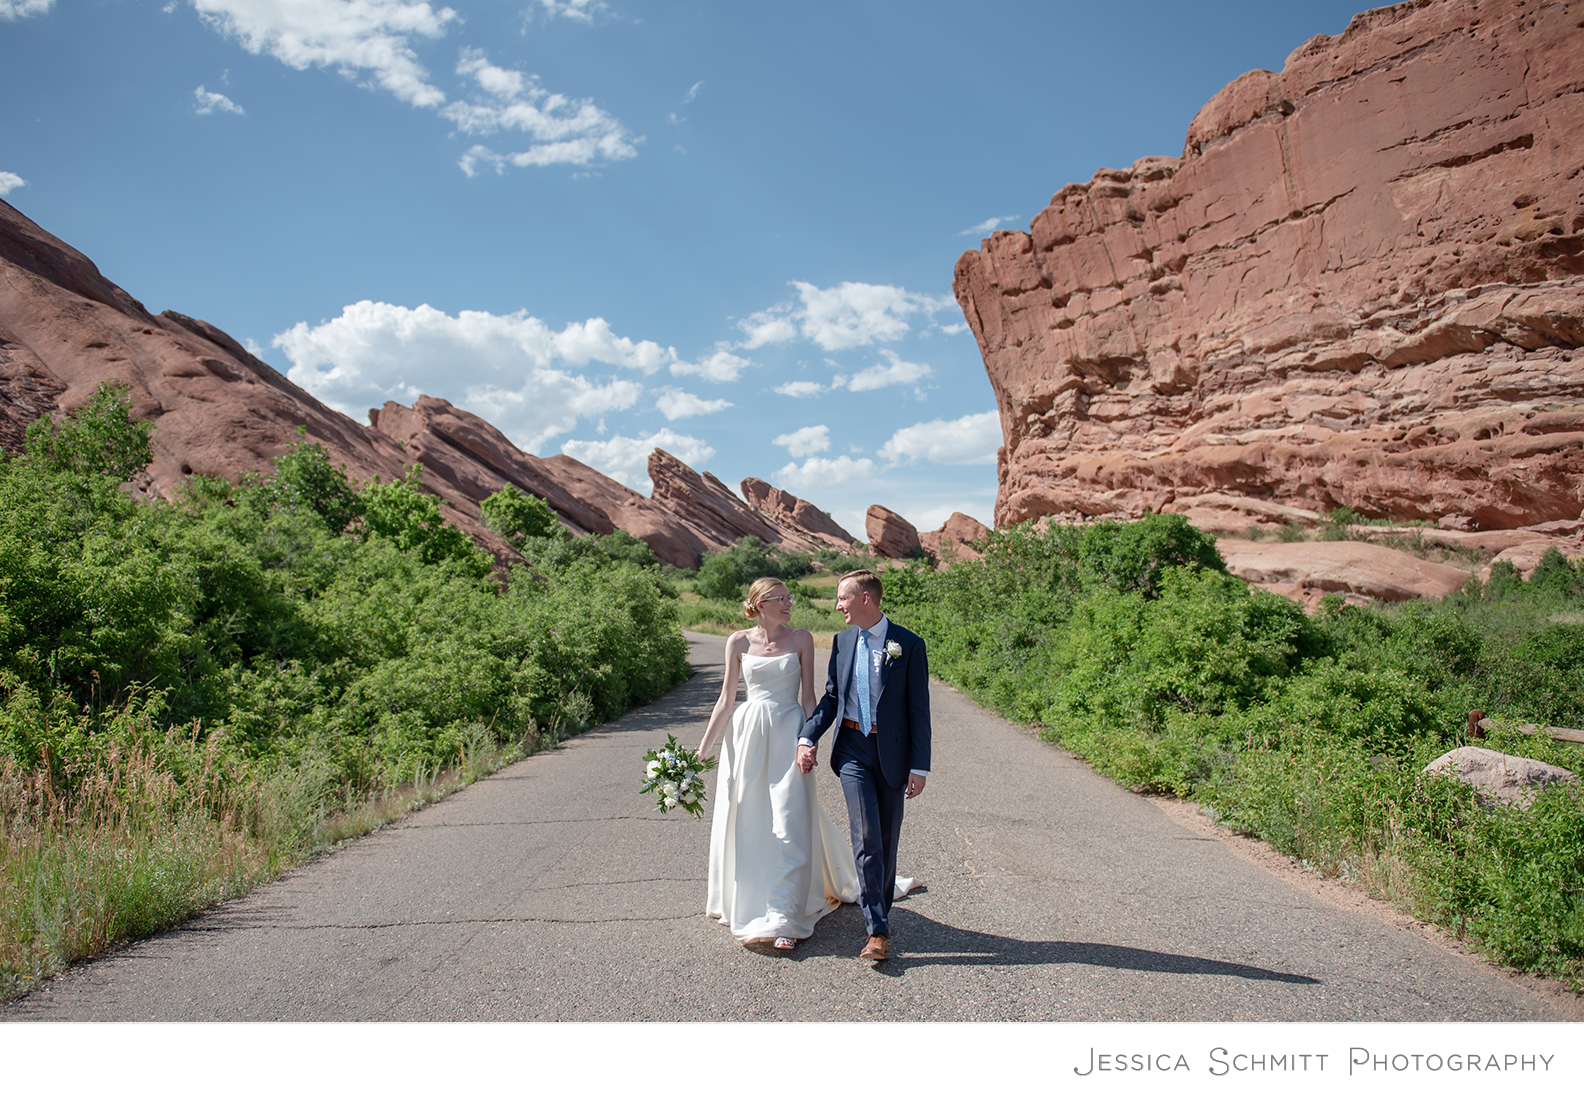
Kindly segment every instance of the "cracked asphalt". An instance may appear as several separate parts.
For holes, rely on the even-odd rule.
[[[1335,1021],[1559,1019],[1556,1010],[1491,968],[1370,917],[1336,908],[1245,861],[1022,729],[991,715],[943,684],[932,683],[935,772],[904,823],[901,871],[927,884],[893,910],[893,959],[877,967],[856,960],[865,933],[856,906],[843,906],[792,954],[739,948],[724,927],[703,917],[709,821],[658,813],[640,792],[643,752],[671,732],[696,745],[719,686],[722,639],[690,634],[696,676],[659,701],[524,761],[183,925],[76,968],[0,1011],[0,1019],[106,1021],[574,1020]],[[846,821],[838,786],[821,757],[819,792],[838,824]]]

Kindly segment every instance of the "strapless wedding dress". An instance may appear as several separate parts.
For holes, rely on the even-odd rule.
[[[772,657],[745,655],[740,659],[747,698],[733,714],[731,731],[721,740],[712,825],[706,914],[727,925],[740,943],[811,936],[816,922],[844,902],[857,902],[859,885],[851,844],[819,803],[815,788],[817,769],[805,775],[796,766],[797,741],[805,716],[798,699],[802,672],[796,652]],[[914,884],[898,877],[898,898]]]

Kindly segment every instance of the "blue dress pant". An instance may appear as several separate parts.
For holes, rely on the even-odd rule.
[[[890,787],[880,769],[874,734],[866,737],[853,730],[840,728],[831,763],[838,774],[849,811],[849,822],[860,887],[860,903],[869,936],[889,936],[889,917],[895,889],[897,854],[905,800],[905,786]]]

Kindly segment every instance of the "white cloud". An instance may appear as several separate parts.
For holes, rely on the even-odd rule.
[[[19,188],[26,186],[26,181],[17,174],[7,171],[0,171],[0,198]]]
[[[694,101],[705,82],[701,80],[693,84],[683,98],[682,102],[685,104]]]
[[[791,462],[774,473],[773,480],[775,485],[804,492],[817,491],[855,479],[872,477],[876,471],[873,460],[866,458],[855,459],[845,455],[833,458],[810,457],[801,466]]]
[[[701,415],[714,413],[732,407],[733,403],[724,399],[707,400],[676,388],[666,387],[656,402],[656,408],[670,421]]]
[[[201,116],[211,115],[217,111],[245,116],[245,111],[225,95],[206,91],[202,84],[195,89],[195,113]]]
[[[849,378],[845,376],[836,376],[836,386],[844,385],[850,391],[858,392],[879,389],[889,386],[913,383],[934,373],[928,365],[902,361],[896,353],[886,349],[881,354],[888,358],[889,363],[876,365],[863,369]]]
[[[968,325],[964,322],[960,322],[954,324],[941,326],[939,331],[944,334],[951,335],[955,335],[968,331]]]
[[[696,470],[715,455],[715,450],[703,440],[679,434],[668,428],[637,438],[617,436],[607,440],[566,440],[560,450],[638,491],[647,494],[652,491],[652,482],[647,473],[647,463],[650,453],[657,448],[665,450]]]
[[[751,365],[751,361],[723,349],[718,349],[695,364],[679,360],[670,364],[670,370],[673,375],[698,375],[709,381],[724,382],[736,381],[740,376],[743,369]]]
[[[539,0],[543,12],[547,18],[563,17],[575,21],[592,25],[594,15],[603,12],[607,6],[602,0]]]
[[[483,95],[470,101],[453,101],[439,112],[465,134],[484,135],[507,130],[522,131],[537,143],[522,151],[500,155],[482,144],[471,147],[459,163],[468,176],[475,175],[482,164],[502,172],[507,164],[523,167],[557,164],[587,165],[599,161],[620,161],[637,155],[635,141],[618,120],[586,99],[573,99],[546,90],[535,75],[492,65],[482,50],[464,47],[456,72],[475,81]]]
[[[429,82],[429,74],[419,62],[410,42],[415,38],[439,39],[458,16],[450,7],[435,8],[420,0],[191,0],[200,15],[220,32],[237,38],[244,48],[255,55],[267,54],[300,71],[311,66],[333,67],[350,78],[366,74],[373,83],[414,106],[437,107],[447,101],[444,93]]]
[[[773,309],[754,313],[739,323],[739,327],[747,334],[747,339],[740,345],[748,350],[768,344],[784,343],[796,338],[799,330],[797,324],[791,319],[778,313]]]
[[[960,232],[958,236],[982,236],[994,232],[999,225],[1017,220],[1017,215],[986,218],[986,220]]]
[[[43,14],[49,11],[53,4],[53,0],[0,0],[0,19],[10,21],[35,15]]]
[[[454,317],[426,305],[415,308],[365,301],[344,308],[341,316],[312,327],[303,321],[272,339],[293,363],[287,376],[330,405],[354,417],[391,399],[410,404],[421,393],[440,395],[492,422],[524,449],[536,453],[552,438],[572,430],[579,421],[633,406],[643,394],[643,384],[626,378],[595,379],[563,369],[597,362],[648,373],[676,355],[673,350],[616,336],[601,318],[570,324],[559,332],[523,311],[505,316],[466,310]]]
[[[937,420],[919,423],[895,432],[879,453],[882,459],[893,462],[923,458],[935,463],[959,465],[996,463],[997,449],[1003,444],[999,414],[992,412],[971,414],[955,420]]]
[[[747,337],[741,346],[747,348],[785,342],[801,335],[829,352],[900,339],[911,330],[907,317],[920,313],[930,316],[955,304],[954,299],[920,294],[895,286],[848,282],[824,289],[805,282],[793,282],[800,299],[753,313],[738,324]]]
[[[460,16],[450,7],[434,7],[423,0],[191,0],[201,17],[219,32],[234,37],[252,54],[267,54],[301,71],[311,65],[335,69],[351,79],[363,78],[414,106],[436,109],[462,133],[476,136],[512,130],[527,134],[534,142],[526,149],[502,152],[477,143],[457,163],[469,177],[486,168],[502,174],[508,166],[588,165],[634,158],[639,141],[615,118],[586,99],[575,99],[544,89],[536,76],[491,64],[482,50],[463,48],[456,73],[475,84],[480,93],[471,100],[450,102],[418,59],[413,43],[421,39],[439,39]],[[549,13],[587,22],[605,6],[595,0],[565,0],[544,4]]]
[[[805,427],[777,437],[772,441],[775,445],[785,447],[794,458],[804,458],[830,449],[830,439],[828,426],[823,425]]]
[[[817,395],[826,389],[825,385],[812,381],[794,381],[774,387],[775,392],[782,395],[797,398],[808,397]]]

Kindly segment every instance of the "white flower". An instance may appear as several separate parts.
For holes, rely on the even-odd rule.
[[[693,769],[689,768],[684,771],[683,776],[684,781],[690,782],[694,779],[696,774]]]
[[[661,764],[657,761],[651,761],[647,767],[647,776],[652,779],[661,771]]]
[[[661,790],[668,796],[675,796],[679,789],[677,784],[673,781],[668,780],[661,785]]]
[[[680,795],[681,801],[688,803],[696,802],[699,796],[697,792],[690,789]]]
[[[894,640],[886,642],[885,653],[893,660],[900,658],[902,654],[902,649],[899,643]]]
[[[675,808],[678,804],[678,800],[669,795],[664,800],[665,808],[670,809]]]

